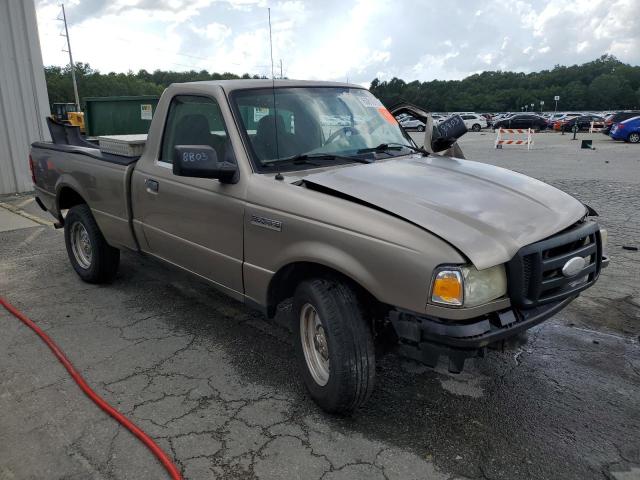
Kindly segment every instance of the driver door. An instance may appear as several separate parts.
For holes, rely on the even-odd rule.
[[[177,95],[171,100],[158,157],[154,162],[146,162],[135,169],[132,178],[132,189],[134,217],[141,224],[147,244],[146,248],[148,253],[203,277],[225,288],[232,295],[242,294],[243,228],[244,201],[241,184],[223,184],[215,179],[193,178],[174,175],[172,168],[175,145],[209,145],[215,149],[219,159],[236,164],[234,152],[229,140],[224,119],[217,100],[211,97],[187,95]]]

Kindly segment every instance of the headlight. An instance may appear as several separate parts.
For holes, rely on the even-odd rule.
[[[483,304],[505,295],[507,291],[506,273],[503,265],[499,265],[479,271],[474,266],[454,267],[442,267],[437,270],[432,283],[431,294],[431,303],[459,307],[471,307]]]

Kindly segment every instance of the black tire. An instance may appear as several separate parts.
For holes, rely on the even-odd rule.
[[[481,129],[481,125],[479,124],[473,124],[472,129],[472,131],[477,132],[479,132]]]
[[[639,143],[640,141],[640,133],[636,132],[631,132],[633,133],[630,133],[627,140],[631,143]]]
[[[119,250],[107,244],[87,204],[81,204],[73,207],[69,210],[65,218],[65,242],[69,259],[74,269],[83,281],[90,283],[106,283],[112,281],[115,277],[119,266],[120,254]],[[72,235],[75,235],[76,229],[81,231],[83,227],[90,247],[90,257],[88,261],[80,254],[74,252],[74,245],[78,242],[72,239]],[[85,265],[80,263],[84,261]]]
[[[350,414],[367,401],[374,387],[375,367],[375,353],[372,333],[355,292],[347,285],[339,281],[318,278],[304,281],[297,287],[293,302],[293,331],[297,362],[303,381],[313,400],[324,410],[329,413]],[[316,381],[305,357],[305,350],[303,346],[302,319],[303,309],[308,310],[308,305],[312,306],[322,327],[328,350],[328,360],[329,368],[328,381],[323,385]]]
[[[423,126],[418,126],[417,129],[419,132],[423,132],[425,131],[425,127]]]

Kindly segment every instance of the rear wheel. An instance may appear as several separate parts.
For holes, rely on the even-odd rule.
[[[628,141],[631,143],[639,143],[640,141],[640,133],[636,132],[632,132],[628,137]]]
[[[425,131],[425,127],[421,125],[417,127],[417,129],[419,132],[423,132]]]
[[[479,132],[481,129],[481,125],[479,124],[473,124],[472,129],[472,131],[477,132]]]
[[[107,243],[98,226],[89,208],[85,203],[71,208],[65,217],[65,242],[69,259],[74,269],[83,281],[90,283],[104,283],[114,279],[118,269],[120,256],[120,251]]]
[[[297,362],[303,381],[313,400],[324,410],[330,413],[349,414],[366,402],[373,390],[375,371],[375,359],[373,339],[370,328],[363,314],[362,308],[355,293],[349,286],[342,282],[319,278],[302,282],[295,291],[293,310],[293,328]]]

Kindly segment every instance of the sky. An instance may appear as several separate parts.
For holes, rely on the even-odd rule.
[[[280,59],[284,76],[297,79],[337,80],[368,85],[373,78],[387,80],[396,77],[406,80],[460,79],[485,70],[507,70],[527,72],[590,61],[608,52],[626,63],[640,65],[640,0],[578,0],[494,1],[450,0],[444,1],[410,0],[67,0],[65,4],[74,60],[87,63],[100,72],[138,70],[200,70],[271,75],[267,8],[271,8],[274,59],[276,75],[280,74]],[[62,24],[58,0],[36,0],[40,40],[45,65],[64,65],[68,63]]]

